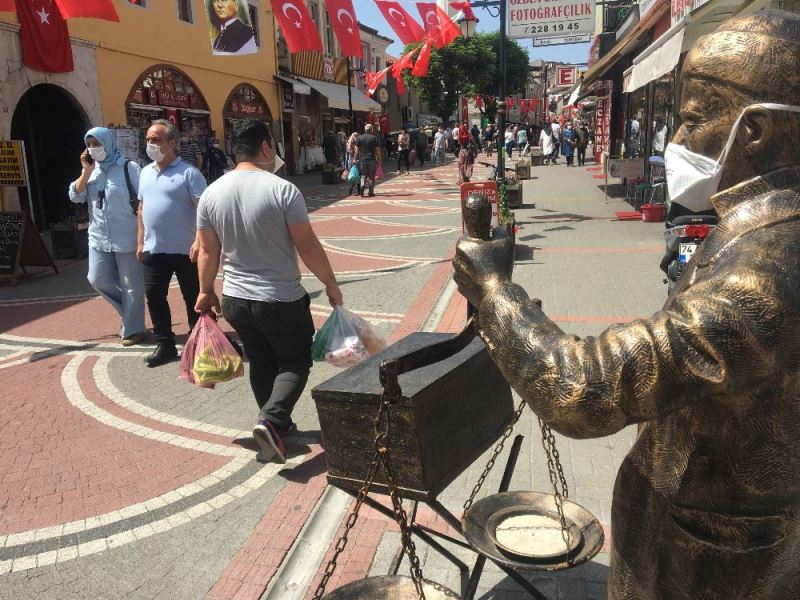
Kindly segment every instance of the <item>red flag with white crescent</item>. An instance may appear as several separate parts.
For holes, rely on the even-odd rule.
[[[74,70],[73,56],[67,24],[53,0],[16,0],[16,10],[20,28],[20,38],[23,62],[27,67],[40,71],[54,73],[70,72]]]
[[[428,40],[422,47],[419,54],[411,74],[418,77],[425,77],[428,72],[430,62],[432,46],[432,41]]]
[[[467,20],[475,21],[477,20],[472,10],[469,0],[465,1],[455,2],[449,2],[450,7],[460,12],[453,20],[458,21],[460,16]]]
[[[410,68],[416,49],[414,49],[402,56],[393,64],[392,69],[392,73],[395,78],[399,77],[403,69]]]
[[[400,39],[402,43],[406,45],[416,43],[425,39],[425,32],[422,27],[418,24],[398,2],[394,1],[375,0],[377,6],[388,23]]]
[[[390,70],[391,70],[391,66],[385,68],[379,72],[375,72],[365,71],[365,81],[367,89],[368,95],[372,95],[376,90],[380,83],[386,75]]]
[[[351,57],[362,58],[362,49],[358,23],[356,19],[352,0],[325,0],[329,19],[335,33],[344,57]]]
[[[427,37],[432,40],[434,44],[437,48],[441,48],[449,44],[459,36],[461,32],[445,11],[440,8],[435,2],[417,2],[417,7],[422,18]]]
[[[316,25],[311,18],[305,4],[302,0],[270,0],[274,16],[283,34],[290,52],[311,51],[323,51],[323,46]]]
[[[396,77],[395,79],[396,83],[396,87],[398,96],[402,96],[405,93],[406,89],[404,85],[402,74],[401,75]]]

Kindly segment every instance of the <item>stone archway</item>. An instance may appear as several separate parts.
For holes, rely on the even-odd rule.
[[[30,188],[18,188],[20,206],[24,209],[33,211],[33,220],[40,230],[49,229],[50,224],[66,222],[77,213],[68,196],[68,185],[81,174],[79,156],[84,147],[83,137],[88,128],[88,119],[80,106],[71,95],[61,87],[50,84],[40,84],[32,87],[23,94],[14,110],[11,126],[11,139],[23,140],[25,144],[30,180]]]

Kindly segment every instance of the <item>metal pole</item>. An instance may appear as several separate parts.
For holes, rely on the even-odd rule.
[[[347,80],[348,102],[349,112],[351,125],[351,129],[350,134],[355,130],[355,121],[354,112],[352,104],[351,79],[351,70],[350,57],[347,57],[346,61],[347,67]]]
[[[499,62],[500,74],[498,86],[498,105],[497,114],[498,136],[497,177],[498,184],[505,182],[505,159],[504,155],[505,147],[505,131],[506,127],[505,118],[506,63],[506,21],[507,1],[501,0],[499,4],[500,36]]]

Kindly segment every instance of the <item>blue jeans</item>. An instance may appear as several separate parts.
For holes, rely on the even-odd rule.
[[[89,247],[89,268],[87,279],[94,289],[113,306],[122,318],[121,338],[126,338],[134,334],[145,331],[144,311],[145,307],[143,267],[134,253],[103,252]]]

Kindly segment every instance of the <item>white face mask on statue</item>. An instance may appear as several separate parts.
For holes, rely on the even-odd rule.
[[[163,160],[165,157],[159,145],[151,143],[148,143],[146,149],[147,156],[152,160],[157,163]]]
[[[800,106],[769,103],[762,103],[746,107],[735,121],[728,139],[718,159],[714,159],[691,151],[683,145],[668,143],[664,155],[666,181],[671,201],[675,202],[694,212],[712,209],[710,197],[717,193],[722,175],[724,162],[737,134],[739,125],[746,109],[758,107],[775,110],[800,112]]]

